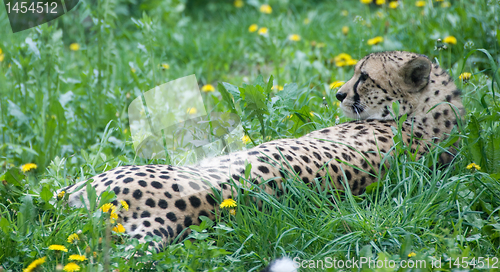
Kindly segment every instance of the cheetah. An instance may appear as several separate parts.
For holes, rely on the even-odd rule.
[[[369,54],[356,64],[353,77],[338,90],[335,97],[341,102],[340,107],[346,116],[355,120],[313,132],[296,139],[281,139],[268,142],[249,149],[206,160],[191,166],[155,165],[136,166],[132,165],[121,166],[93,177],[91,184],[99,194],[107,190],[113,190],[118,199],[128,202],[129,210],[120,210],[119,219],[129,235],[144,242],[144,236],[160,236],[164,243],[171,241],[191,225],[201,223],[199,217],[204,216],[214,219],[214,213],[220,199],[213,194],[218,191],[224,199],[236,197],[238,190],[229,184],[233,181],[242,181],[248,175],[246,186],[265,184],[265,190],[273,194],[282,189],[281,183],[288,172],[294,174],[305,183],[321,182],[324,189],[328,185],[340,190],[350,190],[355,196],[363,193],[366,187],[377,180],[381,167],[383,155],[391,151],[394,135],[391,127],[395,127],[393,102],[399,102],[399,115],[408,115],[402,126],[403,139],[420,157],[429,151],[429,147],[447,137],[463,113],[460,92],[447,72],[429,60],[426,56],[408,52],[395,51]],[[68,200],[71,206],[82,207],[82,199],[86,199],[85,180],[62,190],[70,194]],[[250,171],[245,173],[248,164],[252,165]]]

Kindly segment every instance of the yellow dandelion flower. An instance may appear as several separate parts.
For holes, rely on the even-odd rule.
[[[103,205],[102,204],[101,208],[104,213],[106,213],[111,210],[112,213],[116,208],[115,205],[114,205],[111,203],[107,203]]]
[[[380,43],[383,42],[384,39],[382,38],[384,37],[378,36],[376,37],[375,37],[371,39],[370,38],[367,42],[368,45],[375,45]]]
[[[376,4],[378,5],[382,5],[386,3],[386,1],[384,0],[376,0]]]
[[[24,272],[30,272],[34,270],[41,265],[46,262],[46,257],[42,257],[42,258],[37,259],[30,263],[30,264],[27,268],[22,271]]]
[[[208,84],[204,85],[201,89],[201,91],[206,92],[214,92],[215,90],[214,86],[210,84]]]
[[[113,227],[112,230],[113,231],[119,233],[124,233],[125,231],[125,229],[123,225],[119,223],[118,222],[117,226]]]
[[[364,4],[368,4],[372,3],[372,0],[360,0],[360,2]]]
[[[64,266],[63,270],[67,272],[81,271],[80,270],[80,266],[75,263],[68,263],[68,264]]]
[[[129,210],[129,206],[127,202],[123,200],[120,200],[120,203],[125,210],[127,211]]]
[[[236,0],[234,1],[234,5],[236,8],[240,8],[244,6],[244,2],[241,0]]]
[[[426,5],[426,1],[416,1],[415,4],[416,7],[424,7]]]
[[[28,163],[21,166],[21,171],[24,173],[29,171],[33,169],[37,169],[37,165],[33,163]]]
[[[336,61],[340,61],[344,60],[342,61],[348,60],[353,58],[348,54],[346,53],[341,53],[335,57],[334,60]]]
[[[188,114],[195,114],[197,113],[197,109],[193,107],[191,107],[187,109],[186,112]]]
[[[471,78],[472,74],[467,72],[462,73],[459,77],[459,79],[463,81],[464,82],[466,82]]]
[[[235,216],[236,214],[236,210],[234,209],[230,209],[229,212],[231,215]]]
[[[64,197],[65,193],[64,189],[63,191],[62,191],[57,194],[57,198],[60,199],[62,199]]]
[[[68,252],[68,250],[65,246],[61,245],[59,245],[53,244],[55,245],[50,245],[48,248],[49,250],[60,251]]]
[[[347,35],[349,31],[349,27],[347,26],[343,26],[342,29],[342,33],[345,35]]]
[[[272,12],[272,10],[271,6],[267,4],[264,4],[260,6],[260,12],[267,14],[271,14]]]
[[[113,212],[115,211],[113,210],[110,215],[110,222],[113,223],[118,219],[118,217],[117,213]]]
[[[299,41],[301,40],[301,36],[297,34],[292,34],[288,36],[288,39],[291,41]]]
[[[313,117],[314,117],[314,112],[312,110],[309,114]]]
[[[70,255],[68,259],[71,261],[83,261],[87,260],[86,256],[82,255],[75,254],[71,255]]]
[[[252,33],[258,30],[258,26],[257,24],[253,24],[249,26],[248,31]]]
[[[449,2],[442,2],[441,5],[442,8],[446,8],[451,7],[451,3]]]
[[[343,81],[336,81],[332,82],[329,86],[331,90],[332,89],[340,87],[343,85],[344,85],[345,82]]]
[[[410,258],[416,256],[416,253],[412,252],[408,254],[409,259]]]
[[[399,6],[399,2],[395,1],[391,1],[389,4],[389,8],[394,9],[395,9]]]
[[[345,63],[346,66],[351,66],[356,65],[358,61],[355,59],[348,59],[350,60],[346,60]]]
[[[249,136],[248,135],[244,135],[241,139],[244,144],[249,144],[247,143],[251,142],[251,140]]]
[[[310,23],[310,19],[309,18],[305,18],[303,22],[305,25],[309,24]]]
[[[5,55],[4,54],[0,52],[0,62],[3,62],[5,58]],[[9,66],[10,68],[10,63]]]
[[[72,233],[74,234],[69,235],[67,239],[68,244],[69,243],[72,243],[76,241],[80,240],[78,235],[76,233]]]
[[[340,107],[340,102],[339,101],[336,101],[333,103],[337,108]],[[338,119],[340,117],[337,116],[334,118]]]
[[[276,90],[280,91],[284,89],[284,87],[280,85],[275,85],[270,89],[275,90]]]
[[[444,43],[451,44],[455,44],[457,43],[457,39],[453,36],[448,36],[444,38],[443,41]]]
[[[268,28],[264,27],[262,27],[258,30],[258,34],[261,35],[267,35],[268,33]]]
[[[341,53],[334,58],[335,64],[338,67],[348,66],[355,65],[357,62],[357,60],[353,59],[352,58],[349,54],[343,53]]]
[[[136,73],[136,69],[132,68],[130,69],[132,73]]]
[[[220,208],[233,208],[237,206],[236,201],[232,199],[226,199],[220,204]]]
[[[165,70],[166,70],[170,69],[170,65],[165,63],[161,64],[161,67]]]
[[[480,170],[481,168],[480,166],[474,163],[470,163],[466,168],[470,170],[470,169],[475,168],[476,170]]]
[[[78,51],[80,49],[80,45],[77,43],[71,43],[69,47],[70,49],[70,50],[74,51]]]
[[[341,15],[345,17],[346,16],[348,16],[349,12],[346,10],[342,10],[341,13]]]

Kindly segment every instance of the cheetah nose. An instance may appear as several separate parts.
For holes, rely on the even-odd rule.
[[[347,94],[345,93],[338,92],[336,95],[336,98],[341,102],[346,98]]]

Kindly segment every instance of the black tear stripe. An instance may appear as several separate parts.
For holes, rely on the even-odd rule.
[[[356,82],[353,87],[354,97],[353,95],[354,104],[355,104],[360,101],[360,97],[357,91],[357,87],[361,79],[361,76]],[[359,68],[361,74],[361,70],[363,66],[364,66],[366,62],[370,57],[370,55],[368,55],[365,60],[361,64]],[[370,78],[371,79],[369,75],[367,73],[368,78]]]

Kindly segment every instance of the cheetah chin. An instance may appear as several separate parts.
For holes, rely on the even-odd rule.
[[[199,216],[206,216],[214,220],[215,209],[220,199],[214,196],[213,190],[217,190],[224,199],[237,195],[239,190],[230,185],[232,180],[238,181],[245,176],[245,162],[253,164],[246,186],[262,185],[269,194],[283,193],[281,183],[287,173],[299,176],[304,183],[320,183],[322,190],[329,185],[341,190],[349,190],[356,195],[363,193],[366,187],[377,180],[378,175],[383,174],[382,158],[393,146],[393,133],[391,127],[395,127],[393,102],[399,102],[399,114],[408,116],[402,127],[403,139],[419,157],[429,151],[432,145],[447,138],[463,111],[460,94],[451,77],[441,68],[422,55],[400,51],[375,53],[366,56],[357,63],[353,77],[340,88],[336,95],[346,116],[356,119],[352,121],[316,131],[297,139],[281,139],[268,142],[250,149],[211,159],[194,166],[175,166],[167,165],[121,166],[93,177],[91,184],[99,194],[107,190],[114,191],[118,199],[128,202],[129,210],[120,210],[118,221],[122,223],[129,235],[144,242],[144,236],[160,236],[164,244],[170,242],[183,232],[185,238],[189,232],[183,230],[191,225],[201,223]],[[63,189],[69,194],[69,205],[82,206],[82,199],[87,199],[85,185],[86,180]],[[452,157],[452,151],[441,155],[440,162],[448,162]],[[276,270],[275,262],[267,271],[294,271],[289,265],[287,270]],[[289,264],[285,259],[278,264]],[[161,245],[151,244],[159,248]],[[329,175],[331,179],[323,178]]]

